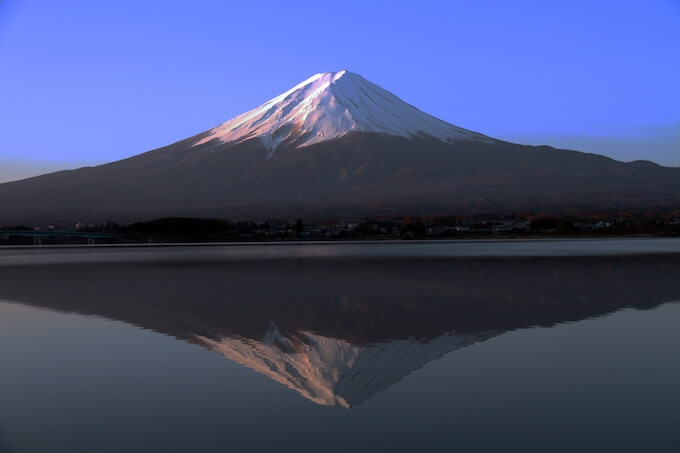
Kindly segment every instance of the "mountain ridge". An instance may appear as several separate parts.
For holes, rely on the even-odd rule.
[[[0,274],[0,299],[18,301],[24,304],[116,320],[205,347],[269,377],[317,403],[356,406],[445,354],[510,331],[549,326],[598,317],[624,309],[651,309],[669,301],[680,300],[680,281],[677,277],[680,256],[672,254],[617,256],[409,259],[382,258],[357,260],[310,256],[305,259],[240,259],[224,252],[216,262],[186,255],[192,265],[173,265],[157,257],[134,263],[121,259],[96,263],[72,263],[57,259],[53,264],[4,266]]]
[[[397,136],[407,136],[429,135],[444,141],[465,140],[479,140],[493,142],[491,138],[450,124],[419,110],[386,90],[354,73],[344,70],[336,72],[317,73],[280,95],[249,111],[235,117],[208,131],[207,135],[196,142],[193,147],[218,139],[221,143],[238,143],[258,136],[271,155],[280,144],[288,142],[295,147],[307,146],[340,137],[352,132],[374,132]]]
[[[275,98],[216,127],[164,147],[104,165],[54,173],[0,185],[0,224],[36,223],[71,224],[78,222],[131,222],[171,216],[208,217],[240,219],[348,217],[354,218],[378,215],[430,215],[510,213],[521,211],[563,212],[567,211],[680,210],[680,170],[644,162],[623,163],[600,155],[540,146],[526,146],[497,140],[441,121],[419,110],[360,76],[345,71],[341,73],[319,73]]]

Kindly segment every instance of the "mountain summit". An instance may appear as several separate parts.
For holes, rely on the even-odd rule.
[[[271,153],[280,145],[286,141],[297,147],[306,146],[340,137],[352,132],[372,132],[395,136],[414,137],[425,135],[447,142],[459,140],[476,140],[492,142],[490,138],[452,125],[423,112],[401,100],[396,96],[357,74],[345,70],[337,72],[319,73],[254,109],[236,117],[209,131],[207,135],[194,144],[199,145],[215,140],[225,143],[238,143],[257,136]]]
[[[662,167],[647,161],[624,163],[602,156],[542,146],[525,146],[501,141],[450,124],[415,108],[379,86],[350,71],[317,74],[267,102],[216,127],[170,145],[106,165],[59,172],[0,185],[0,225],[43,223],[66,225],[81,221],[90,223],[111,221],[125,223],[167,216],[217,217],[235,219],[355,218],[378,215],[501,214],[531,211],[620,211],[632,209],[680,210],[680,169]]]

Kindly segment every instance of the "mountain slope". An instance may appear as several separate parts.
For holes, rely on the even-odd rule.
[[[368,81],[359,75],[345,70],[337,72],[320,73],[313,76],[255,109],[245,113],[209,131],[196,145],[200,145],[215,140],[225,143],[239,143],[254,137],[258,137],[272,154],[281,143],[292,143],[297,147],[310,145],[340,137],[352,132],[375,132],[394,136],[415,137],[425,135],[447,142],[466,140],[494,142],[491,138],[454,126],[429,115],[406,103],[391,93]]]
[[[588,319],[627,308],[651,309],[666,301],[680,300],[680,281],[677,277],[680,255],[668,254],[603,257],[482,259],[395,259],[388,257],[366,260],[334,258],[276,259],[266,256],[243,260],[230,253],[220,253],[217,261],[206,260],[205,254],[183,254],[183,265],[174,265],[158,256],[149,255],[143,262],[130,262],[123,256],[94,264],[71,264],[67,254],[51,254],[53,264],[0,266],[0,298],[43,307],[118,320],[202,346],[265,375],[319,404],[357,405],[444,354],[509,331]],[[601,338],[592,336],[594,348]]]
[[[298,332],[298,338],[292,339],[282,335],[273,324],[263,339],[258,341],[240,338],[227,337],[217,340],[201,336],[196,337],[197,342],[233,361],[264,375],[297,392],[302,396],[320,405],[350,407],[357,406],[374,395],[401,381],[404,377],[446,354],[495,336],[497,332],[483,332],[472,335],[458,335],[450,331],[429,341],[419,341],[415,339],[398,340],[368,345],[355,345],[345,340],[321,336],[310,332]]]
[[[363,216],[381,214],[425,214],[501,212],[523,209],[535,210],[680,208],[680,169],[662,167],[650,162],[623,163],[601,156],[545,147],[522,146],[493,139],[443,122],[422,112],[355,74],[345,72],[318,74],[259,107],[210,130],[171,145],[110,164],[51,174],[0,185],[0,225],[15,223],[127,222],[165,216],[198,216],[257,219],[275,217]]]

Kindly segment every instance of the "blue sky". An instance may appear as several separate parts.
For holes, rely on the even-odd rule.
[[[547,144],[603,154],[622,160],[645,159],[680,167],[680,0],[618,1],[348,1],[279,1],[275,2],[187,1],[0,0],[0,182],[54,169],[101,163],[134,155],[198,133],[258,105],[317,72],[349,69],[384,87],[420,109],[459,126],[507,140],[533,144]]]

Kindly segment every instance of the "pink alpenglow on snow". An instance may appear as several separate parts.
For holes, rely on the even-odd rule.
[[[386,90],[356,74],[344,70],[337,72],[319,73],[254,109],[238,116],[210,130],[208,135],[197,142],[194,146],[215,140],[225,143],[231,142],[236,143],[257,137],[263,142],[271,156],[281,142],[289,142],[299,148],[342,136],[352,132],[373,132],[405,137],[428,135],[447,142],[459,140],[474,140],[494,142],[491,138],[447,123],[417,109]]]

